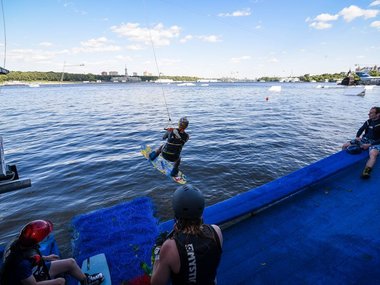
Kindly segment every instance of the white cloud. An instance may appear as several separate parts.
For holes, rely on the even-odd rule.
[[[121,50],[120,46],[110,44],[107,38],[103,37],[99,37],[101,38],[87,40],[80,43],[81,47],[76,47],[71,49],[73,53],[79,53],[83,52],[87,53],[92,52],[110,52],[117,51]]]
[[[328,29],[332,27],[332,24],[323,22],[312,22],[309,26],[318,30]]]
[[[372,6],[370,7],[380,5],[380,0],[377,0],[373,2],[368,6]]]
[[[250,8],[246,8],[242,10],[238,10],[231,13],[219,13],[218,16],[221,17],[235,17],[250,16],[251,14]]]
[[[278,63],[279,61],[277,58],[273,57],[269,59],[268,62],[271,63]]]
[[[339,13],[344,19],[346,22],[350,22],[356,18],[360,17],[364,17],[366,19],[376,17],[379,12],[379,10],[375,10],[369,9],[368,10],[362,9],[354,5],[352,5],[348,7],[341,10]]]
[[[119,55],[115,57],[117,58],[115,59],[117,59],[121,61],[129,61],[127,62],[133,61],[132,57],[129,56]]]
[[[31,49],[13,49],[8,52],[7,56],[8,56],[10,60],[25,61],[25,62],[42,61],[50,60],[55,58],[56,56],[64,54],[68,54],[69,52],[68,50],[54,51],[37,50]]]
[[[44,47],[48,47],[53,46],[53,44],[49,42],[40,42],[39,45]]]
[[[99,37],[101,38],[86,40],[88,41],[81,42],[81,46],[91,48],[97,48],[103,46],[107,43],[107,38],[103,37]]]
[[[144,48],[143,46],[136,44],[134,45],[129,45],[126,47],[128,51],[129,50],[135,50],[133,51],[143,50]]]
[[[379,30],[380,32],[380,21],[375,21],[371,23],[370,26]]]
[[[185,43],[193,39],[193,36],[191,35],[187,35],[179,41],[182,43]]]
[[[147,45],[153,43],[158,46],[166,46],[170,44],[170,39],[177,38],[180,34],[181,28],[177,26],[173,26],[165,29],[164,25],[161,23],[158,24],[151,29],[145,28],[140,27],[140,24],[136,23],[129,23],[125,24],[122,24],[118,26],[112,26],[110,30],[122,37],[127,37],[130,41],[135,42],[141,42]]]
[[[231,58],[231,63],[238,64],[236,63],[241,63],[242,61],[246,61],[251,59],[251,56],[243,56],[239,57]]]
[[[340,15],[346,22],[350,22],[355,19],[361,17],[367,19],[375,17],[379,14],[380,10],[366,9],[362,9],[355,5],[351,5],[351,6],[344,8],[337,14],[323,13],[317,16],[313,20],[309,17],[304,21],[310,22],[309,27],[320,30],[332,28],[332,24],[328,22],[339,20]],[[380,0],[376,0],[375,2],[371,3],[371,7],[372,6],[380,4]]]
[[[327,22],[334,21],[336,21],[339,17],[339,15],[334,15],[326,13],[322,13],[314,18],[314,19],[307,18],[306,21],[307,22],[312,22],[312,23],[308,25],[312,28],[320,30],[332,28],[332,24]]]
[[[339,18],[339,15],[335,14],[337,15],[332,15],[327,13],[323,13],[321,14],[316,17],[315,17],[314,21],[321,22],[335,21],[336,20]]]
[[[208,35],[210,36],[198,36],[199,39],[206,42],[214,43],[216,42],[220,42],[221,40],[220,36],[212,35]]]

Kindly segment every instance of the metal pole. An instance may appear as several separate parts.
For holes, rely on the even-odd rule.
[[[0,138],[0,177],[5,176],[6,176],[6,169],[4,153],[3,143],[3,139],[1,135]]]

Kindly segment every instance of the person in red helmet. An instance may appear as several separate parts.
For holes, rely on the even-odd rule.
[[[167,142],[159,147],[157,150],[150,153],[149,158],[150,160],[154,160],[162,153],[163,158],[174,163],[173,169],[170,176],[176,176],[179,171],[179,167],[181,160],[180,154],[184,145],[189,139],[189,135],[185,131],[189,124],[188,118],[184,117],[179,120],[178,128],[170,128],[166,129],[166,133],[164,134],[163,139],[167,139]]]
[[[61,259],[56,255],[42,256],[39,247],[39,243],[45,239],[53,230],[53,225],[50,221],[44,220],[34,220],[23,227],[18,237],[10,246],[4,254],[5,259],[2,270],[1,281],[1,285],[33,285],[37,284],[56,285],[63,285],[67,281],[58,275],[66,273],[72,276],[84,285],[100,285],[104,279],[103,273],[88,275],[83,273],[73,258]]]

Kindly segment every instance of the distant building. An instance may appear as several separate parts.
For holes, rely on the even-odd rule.
[[[133,76],[138,76],[137,72],[133,72]]]
[[[140,82],[141,80],[141,78],[137,76],[138,77],[126,76],[115,76],[113,77],[112,78],[112,82],[116,83],[119,82],[125,83],[128,82]]]
[[[101,73],[102,76],[107,76],[109,74],[105,71],[104,71],[102,72]]]
[[[109,74],[111,76],[118,76],[118,72],[116,71],[110,71]]]
[[[145,76],[152,76],[152,73],[148,72],[149,71],[144,71],[143,74]]]

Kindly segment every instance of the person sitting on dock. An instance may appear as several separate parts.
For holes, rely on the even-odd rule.
[[[207,285],[216,284],[216,279],[217,269],[221,258],[223,238],[222,233],[219,227],[215,225],[204,225],[202,217],[205,204],[204,197],[200,190],[190,185],[185,185],[177,189],[173,195],[172,204],[175,216],[175,220],[174,229],[166,240],[161,245],[156,243],[155,254],[153,269],[151,280],[151,285],[162,285],[166,284],[170,278],[173,285],[184,284],[200,284]]]
[[[360,148],[365,150],[369,149],[369,158],[362,173],[362,178],[369,178],[373,167],[375,163],[380,150],[380,107],[372,107],[368,114],[369,118],[362,126],[357,132],[355,139],[348,142],[343,145],[341,149],[346,149],[351,146],[356,145],[360,146]],[[364,136],[361,136],[363,133],[364,132]]]
[[[157,150],[150,153],[149,158],[150,160],[154,160],[162,153],[163,158],[174,163],[173,169],[170,176],[176,176],[178,173],[181,160],[180,154],[184,145],[189,139],[189,135],[185,131],[189,124],[188,118],[184,117],[179,120],[178,128],[170,128],[166,129],[166,133],[164,134],[163,139],[167,139],[167,142],[159,147]]]
[[[66,283],[65,279],[61,276],[64,274],[69,274],[79,281],[83,285],[98,285],[102,283],[104,279],[103,274],[99,273],[90,275],[83,273],[73,258],[61,259],[56,255],[42,256],[39,247],[39,243],[45,239],[53,230],[53,225],[50,221],[42,220],[36,220],[29,223],[23,227],[18,237],[10,246],[8,250],[4,253],[5,259],[2,270],[1,281],[1,285],[30,285],[41,284],[62,285]]]

